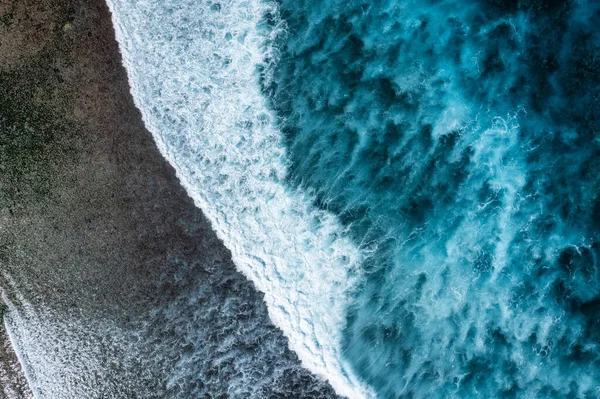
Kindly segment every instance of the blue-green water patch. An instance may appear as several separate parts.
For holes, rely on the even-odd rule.
[[[262,87],[279,117],[290,161],[288,184],[313,193],[316,205],[337,215],[363,253],[368,255],[362,266],[365,277],[348,310],[344,341],[345,355],[356,373],[382,397],[595,397],[600,391],[600,278],[598,267],[600,252],[600,33],[600,6],[597,2],[405,1],[336,1],[314,2],[280,0],[280,11],[288,29],[273,76]]]

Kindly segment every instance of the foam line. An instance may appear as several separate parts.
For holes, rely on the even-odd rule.
[[[268,42],[280,33],[277,23],[274,28],[261,27],[264,14],[277,15],[275,4],[253,0],[231,0],[218,3],[187,1],[172,3],[152,1],[108,0],[116,32],[134,99],[161,152],[174,167],[183,186],[209,219],[218,235],[230,250],[237,266],[264,294],[271,319],[289,337],[289,344],[309,370],[328,379],[339,394],[355,398],[372,395],[353,375],[342,359],[340,344],[349,292],[356,283],[361,256],[334,217],[313,207],[307,193],[285,188],[286,156],[280,133],[260,91],[258,68],[268,68],[264,60],[274,54]]]

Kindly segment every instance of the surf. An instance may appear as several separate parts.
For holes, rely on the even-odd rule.
[[[599,20],[598,5],[591,2],[550,4],[491,1],[328,1],[320,2],[280,0],[280,9],[288,24],[288,33],[270,83],[263,90],[281,123],[290,162],[289,185],[313,193],[314,205],[335,215],[363,256],[360,287],[352,292],[343,337],[344,356],[358,376],[381,397],[587,397],[598,392],[598,345],[595,339],[599,287],[598,202],[598,117],[593,100],[600,80],[597,63],[590,63],[589,56],[596,53],[600,40],[594,21]]]
[[[175,168],[182,185],[211,222],[214,229],[230,251],[237,266],[264,294],[270,317],[289,339],[289,345],[309,370],[327,379],[338,393],[350,397],[364,397],[373,395],[347,365],[342,354],[341,341],[348,296],[359,280],[362,255],[346,235],[343,226],[328,212],[314,207],[311,193],[286,185],[289,164],[277,122],[261,91],[260,79],[268,79],[270,69],[277,59],[277,49],[273,44],[285,35],[285,24],[279,19],[277,4],[268,2],[233,0],[219,3],[186,1],[171,5],[160,2],[135,2],[111,0],[108,2],[134,99],[162,154]]]
[[[598,283],[598,171],[598,116],[592,112],[593,98],[586,92],[599,82],[591,55],[600,42],[592,20],[600,8],[590,3],[554,4],[542,9],[499,2],[378,2],[230,1],[171,5],[110,0],[113,20],[134,98],[163,155],[173,165],[183,186],[211,221],[241,271],[264,293],[270,316],[308,369],[328,380],[339,394],[351,397],[419,397],[528,396],[585,396],[596,390],[598,346],[591,332],[597,325]]]

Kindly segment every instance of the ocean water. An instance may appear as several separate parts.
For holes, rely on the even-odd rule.
[[[338,393],[349,397],[409,398],[540,397],[588,398],[600,396],[600,2],[585,1],[368,1],[240,0],[168,3],[155,1],[108,0],[134,98],[163,155],[175,166],[180,180],[234,256],[235,265],[264,293],[271,319],[282,330],[305,367],[328,380]]]
[[[161,152],[174,167],[183,186],[210,221],[217,234],[229,249],[237,266],[264,295],[271,319],[288,337],[290,346],[309,370],[328,379],[337,392],[343,395],[366,395],[367,389],[354,375],[342,355],[342,337],[350,291],[357,285],[362,256],[334,215],[313,206],[311,197],[301,189],[287,184],[287,156],[276,119],[261,91],[260,70],[266,75],[271,66],[267,60],[276,57],[275,41],[282,35],[283,23],[272,25],[265,17],[277,12],[277,5],[258,1],[199,2],[194,0],[171,2],[137,1],[108,1],[134,99]]]

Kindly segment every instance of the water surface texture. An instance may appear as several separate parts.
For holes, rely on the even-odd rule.
[[[308,369],[328,379],[338,393],[352,397],[408,398],[453,397],[583,398],[600,396],[600,44],[600,2],[485,1],[313,1],[296,0],[264,1],[180,2],[176,5],[110,0],[135,99],[163,154],[176,168],[183,185],[207,215],[239,267],[264,294],[271,318],[289,338],[289,344]]]

